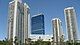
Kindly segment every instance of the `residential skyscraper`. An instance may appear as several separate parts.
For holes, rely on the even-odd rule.
[[[53,38],[54,45],[62,45],[63,39],[64,41],[64,39],[63,35],[64,37],[62,29],[61,20],[59,18],[55,18],[53,19],[52,20],[53,30],[53,34],[54,40]]]
[[[20,0],[13,0],[13,1],[9,3],[9,10],[8,23],[8,40],[14,41],[13,42],[12,41],[13,45],[15,45],[15,41],[18,45],[22,45],[27,41],[28,37],[28,16],[30,15],[29,12],[29,7],[26,3],[22,3],[22,1]]]
[[[77,24],[76,13],[74,7],[67,7],[69,8],[65,8],[64,11],[66,23],[66,28],[68,32],[68,38],[70,42],[73,41],[77,40]]]
[[[31,19],[31,34],[45,34],[45,30],[44,23],[44,15],[42,14],[36,14],[38,15],[34,15]]]

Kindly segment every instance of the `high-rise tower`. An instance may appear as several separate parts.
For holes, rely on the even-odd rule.
[[[66,23],[66,27],[68,32],[68,38],[70,42],[72,40],[73,41],[77,40],[77,24],[76,13],[74,7],[67,7],[69,8],[65,8],[64,11]]]
[[[65,40],[64,39],[63,35],[64,37],[61,24],[61,20],[59,18],[55,18],[53,19],[52,20],[53,30],[53,34],[54,40],[53,38],[54,45],[64,45],[61,43]]]
[[[41,14],[34,15],[31,19],[31,34],[45,34],[45,30],[44,23],[44,15],[40,13]]]
[[[15,45],[15,41],[18,45],[23,45],[26,41],[28,38],[28,21],[29,11],[29,7],[26,3],[22,3],[22,1],[20,0],[13,0],[13,1],[9,3],[9,10],[8,23],[8,40],[9,40],[13,41],[13,45]]]

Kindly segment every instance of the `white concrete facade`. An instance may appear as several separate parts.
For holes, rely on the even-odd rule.
[[[76,13],[74,7],[69,7],[64,9],[65,19],[66,25],[66,29],[68,32],[68,37],[69,41],[74,40],[72,41],[77,40],[77,24]]]
[[[13,41],[13,45],[15,45],[14,40],[15,42],[15,38],[16,38],[18,43],[20,44],[18,45],[22,45],[26,42],[24,41],[28,41],[25,39],[28,39],[28,32],[29,28],[28,30],[29,26],[28,27],[29,23],[28,25],[29,21],[28,23],[29,19],[28,21],[29,14],[30,16],[29,9],[30,9],[28,5],[25,3],[21,4],[23,3],[19,1],[21,0],[15,0],[9,3],[9,12],[8,25],[8,40],[12,40]]]
[[[62,32],[63,32],[62,29],[61,20],[59,18],[56,18],[52,19],[53,31],[53,36],[54,38],[53,39],[54,45],[61,45],[61,40],[64,40],[64,37],[62,36],[64,36]]]

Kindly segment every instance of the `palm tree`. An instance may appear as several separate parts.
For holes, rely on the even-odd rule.
[[[28,44],[31,45],[31,38],[28,38]]]
[[[16,36],[15,37],[15,42],[14,40],[15,45],[18,45],[18,40]]]

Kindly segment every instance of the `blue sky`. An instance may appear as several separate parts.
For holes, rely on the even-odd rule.
[[[52,34],[52,25],[51,24],[52,24],[51,20],[54,18],[55,18],[57,17],[60,18],[62,22],[63,31],[64,31],[65,37],[67,37],[67,35],[66,34],[68,33],[66,32],[66,26],[65,26],[64,8],[69,7],[69,6],[73,6],[75,9],[77,14],[77,22],[78,22],[78,37],[80,37],[79,35],[80,33],[79,32],[80,32],[80,28],[79,27],[80,27],[80,24],[79,24],[80,23],[80,20],[79,20],[80,19],[80,0],[23,0],[23,2],[26,2],[30,6],[30,13],[32,17],[34,15],[39,13],[43,13],[45,17],[45,30],[46,30],[46,34]],[[8,4],[11,0],[0,0],[0,40],[4,39],[5,37],[7,37],[7,20],[8,18],[7,17],[8,17],[8,6],[9,4]],[[79,39],[80,39],[80,38]]]

